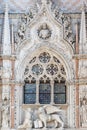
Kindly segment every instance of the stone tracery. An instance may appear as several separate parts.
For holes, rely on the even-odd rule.
[[[32,59],[26,67],[25,69],[24,76],[26,81],[26,79],[30,80],[32,78],[30,77],[35,77],[37,81],[37,78],[41,79],[39,78],[43,77],[43,79],[47,77],[49,77],[50,80],[57,79],[59,79],[59,81],[63,79],[67,80],[66,79],[66,73],[64,68],[60,61],[54,56],[51,55],[47,52],[42,52],[44,53],[40,53],[37,57],[32,58]]]
[[[34,104],[36,101],[37,105],[38,103],[43,104],[50,104],[48,103],[57,104],[65,104],[66,102],[66,88],[65,84],[66,80],[66,73],[62,63],[57,58],[57,57],[53,55],[49,52],[44,51],[44,52],[39,53],[38,55],[32,58],[26,67],[24,73],[24,79],[25,83],[24,90],[24,103],[27,104]],[[64,89],[64,92],[62,92],[62,89]],[[35,88],[34,89],[34,90],[31,89]],[[30,99],[29,97],[30,94]],[[32,97],[33,94],[33,99]],[[32,94],[31,92],[32,90]],[[38,94],[37,92],[38,90]]]

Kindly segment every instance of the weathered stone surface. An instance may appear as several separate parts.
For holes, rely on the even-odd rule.
[[[1,105],[0,114],[0,129],[5,130],[11,129],[30,130],[36,129],[38,130],[42,130],[40,129],[47,130],[51,129],[53,130],[64,129],[71,128],[69,129],[75,128],[84,130],[87,129],[87,117],[86,113],[87,109],[87,56],[86,33],[85,10],[82,12],[81,25],[78,26],[78,31],[81,26],[80,33],[80,44],[75,44],[75,35],[76,37],[76,42],[79,42],[78,35],[79,32],[75,33],[75,24],[77,20],[80,21],[80,14],[72,14],[64,12],[58,8],[60,7],[53,2],[49,0],[45,0],[39,1],[36,4],[28,9],[26,9],[25,13],[13,14],[9,14],[6,7],[5,15],[0,13],[0,42],[4,44],[0,44],[0,85],[1,89],[0,94],[1,99],[0,100]],[[39,96],[40,98],[40,80],[42,80],[46,85],[46,81],[50,80],[49,84],[51,92],[50,93],[50,106],[49,111],[45,111],[49,108],[40,103]],[[36,89],[35,104],[24,104],[24,87],[25,83],[32,83],[32,79],[36,85]],[[66,96],[64,104],[58,104],[54,102],[54,85],[56,79],[60,85],[61,81],[66,87]],[[2,102],[6,98],[9,102],[9,106],[4,106]],[[79,50],[81,49],[78,54],[75,55],[75,45],[78,45]],[[60,107],[60,112],[55,111]],[[11,24],[15,24],[14,25],[13,29]],[[3,26],[3,18],[5,22]],[[26,112],[24,114],[23,108]],[[11,26],[9,28],[9,22]],[[2,29],[4,33],[2,35]],[[47,127],[49,128],[42,128]]]

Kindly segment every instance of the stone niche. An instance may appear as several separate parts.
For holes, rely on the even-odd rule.
[[[23,109],[25,112],[25,117],[23,122],[18,128],[18,130],[33,129],[57,129],[59,130],[62,129],[60,130],[64,129],[64,124],[63,117],[64,119],[63,110],[56,106],[50,105],[43,105],[45,106],[39,105],[25,105],[24,104]]]

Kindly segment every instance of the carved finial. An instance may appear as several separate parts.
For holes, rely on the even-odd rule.
[[[82,8],[81,20],[80,31],[80,47],[79,45],[80,49],[80,53],[83,53],[84,50],[84,54],[87,50],[86,41],[86,24],[85,11],[85,5],[83,1]]]
[[[42,0],[42,4],[47,4],[47,0]]]
[[[4,19],[3,32],[3,37],[2,41],[3,45],[3,54],[8,55],[12,54],[11,53],[11,49],[10,40],[10,28],[9,23],[8,10],[8,1],[6,0],[5,3],[5,10]]]
[[[85,12],[86,8],[84,0],[82,3],[81,10]]]

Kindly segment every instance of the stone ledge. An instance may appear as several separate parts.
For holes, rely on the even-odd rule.
[[[87,59],[87,54],[75,54],[74,56],[73,54],[73,59]]]
[[[66,128],[63,130],[87,130],[87,128],[76,128],[78,129],[74,128]]]
[[[45,105],[46,105],[48,104],[39,104],[35,103],[37,104],[22,104],[22,108],[25,109],[30,107],[31,108],[37,108],[41,107]],[[66,109],[68,106],[68,104],[49,104],[49,105],[53,105],[59,107],[60,108],[61,106],[61,109]]]
[[[63,130],[87,130],[87,128],[76,128],[78,129],[74,128],[63,128]],[[48,129],[43,128],[41,129],[30,129],[33,130],[61,130],[61,128],[55,128],[57,129],[53,128],[52,129],[46,128]],[[19,130],[26,130],[24,129],[16,129]],[[13,130],[12,128],[11,130]]]
[[[11,55],[7,56],[7,55],[0,54],[0,60],[15,60],[16,59],[16,55]]]

